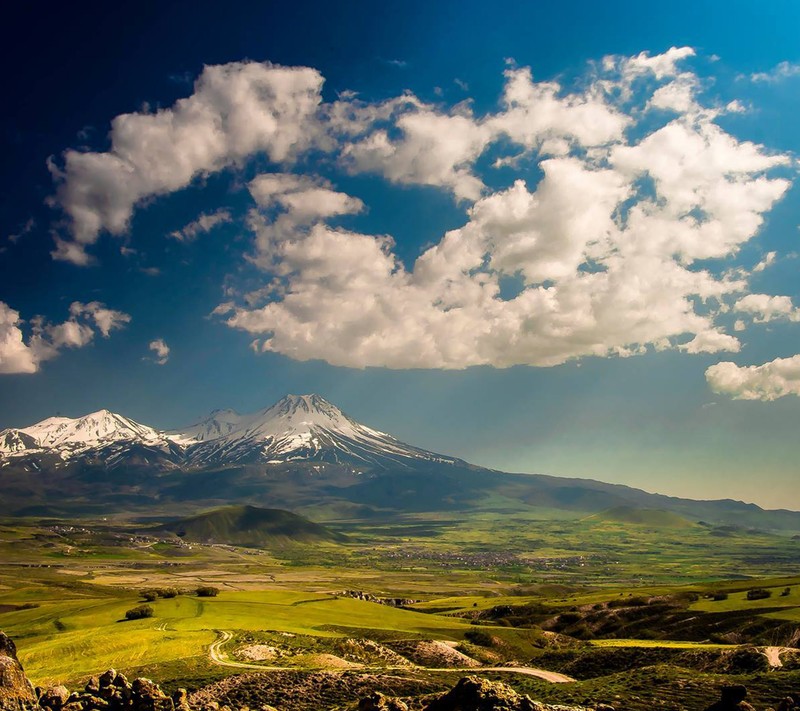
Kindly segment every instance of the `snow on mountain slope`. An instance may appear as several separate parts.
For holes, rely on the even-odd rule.
[[[280,463],[299,460],[320,461],[352,465],[408,464],[413,461],[435,461],[451,463],[455,461],[402,443],[389,435],[358,423],[322,397],[313,395],[288,395],[271,407],[249,415],[239,415],[231,410],[217,411],[205,420],[183,430],[170,432],[169,437],[175,442],[187,447],[187,458],[193,465],[256,462]]]
[[[35,439],[40,447],[52,447],[64,444],[91,446],[106,442],[135,439],[147,441],[157,441],[163,438],[162,434],[150,427],[138,423],[125,417],[104,409],[76,419],[61,417],[53,417],[26,428],[19,430]]]
[[[141,459],[142,451],[149,452],[151,460],[165,455],[171,458],[175,455],[175,445],[159,431],[104,409],[78,418],[52,417],[25,428],[3,430],[0,434],[0,457],[21,457],[34,454],[53,454],[63,461],[79,456],[103,454],[108,463],[118,462],[130,453],[130,448],[135,445],[143,449],[135,454]]]
[[[125,465],[197,468],[235,464],[280,464],[303,461],[320,462],[343,465],[357,472],[365,468],[406,468],[425,462],[454,463],[458,461],[402,443],[389,435],[356,422],[334,405],[317,395],[289,395],[270,407],[252,414],[240,415],[232,410],[216,410],[207,418],[187,428],[163,432],[104,409],[78,418],[52,417],[28,427],[3,430],[0,434],[0,465],[5,466],[12,461],[36,461],[35,470],[46,460],[57,466],[82,458],[110,467]]]
[[[208,417],[193,425],[180,429],[166,432],[166,436],[175,443],[184,446],[215,439],[229,434],[237,428],[243,417],[232,409],[219,409],[213,411]]]

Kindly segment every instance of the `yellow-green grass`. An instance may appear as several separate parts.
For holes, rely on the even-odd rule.
[[[763,582],[753,581],[748,588],[763,588],[768,590],[772,593],[771,597],[754,600],[748,600],[746,590],[728,592],[728,598],[724,600],[713,600],[703,599],[692,605],[691,609],[706,612],[713,612],[747,610],[752,610],[757,613],[763,608],[800,608],[800,586],[796,580],[793,588],[791,583],[774,585],[764,584]],[[787,595],[781,595],[787,586],[791,592]],[[796,619],[799,617],[792,617],[788,619]]]
[[[605,640],[594,640],[589,643],[593,646],[604,648],[634,647],[651,648],[696,649],[731,649],[730,645],[686,641],[660,640],[620,639],[607,639]]]
[[[421,610],[445,611],[450,614],[487,610],[500,605],[520,606],[530,603],[547,604],[555,609],[567,606],[582,606],[619,600],[623,601],[627,596],[642,597],[673,596],[683,593],[694,593],[702,597],[689,608],[701,612],[719,612],[743,610],[752,610],[758,615],[760,610],[779,607],[787,609],[765,615],[785,619],[800,619],[800,578],[794,577],[712,583],[704,583],[689,585],[653,585],[637,587],[607,588],[588,590],[570,589],[566,586],[544,585],[534,593],[526,595],[471,595],[436,598],[417,603],[414,607]],[[759,600],[746,600],[747,591],[753,588],[765,588],[771,591],[771,597]],[[724,590],[729,593],[726,600],[715,601],[703,596],[715,590]],[[787,596],[781,594],[788,586],[791,590]]]
[[[38,684],[81,679],[111,666],[121,670],[205,655],[218,630],[265,630],[322,636],[360,635],[372,630],[446,639],[460,639],[469,626],[465,620],[404,610],[348,598],[296,591],[267,590],[242,592],[223,592],[216,598],[179,597],[151,602],[155,616],[145,620],[123,621],[126,610],[142,603],[135,596],[61,600],[42,598],[38,607],[3,613],[1,622],[5,631],[18,641],[18,651],[29,675]]]
[[[52,634],[30,640],[19,640],[19,655],[26,672],[35,683],[40,685],[78,681],[112,667],[124,672],[146,665],[153,665],[203,655],[208,646],[217,636],[212,630],[174,633],[160,631],[154,627],[153,620],[140,620],[126,623],[124,629],[101,626],[89,632],[82,630]]]

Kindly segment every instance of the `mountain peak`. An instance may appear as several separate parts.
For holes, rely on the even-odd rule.
[[[132,461],[137,457],[146,464],[151,461],[168,462],[170,467],[183,463],[193,467],[214,464],[313,462],[343,465],[355,472],[368,468],[408,467],[418,462],[450,462],[454,460],[401,443],[389,435],[360,424],[319,394],[289,394],[270,407],[254,413],[241,415],[231,409],[218,409],[202,420],[188,427],[168,432],[158,431],[103,408],[79,418],[53,417],[26,428],[0,432],[0,457],[51,452],[64,460],[80,455],[101,452],[107,463],[114,449],[115,461]]]
[[[330,420],[348,419],[340,409],[319,395],[313,394],[297,395],[289,394],[285,396],[274,405],[266,409],[265,413],[272,413],[281,417],[290,417],[301,416],[305,413],[310,416],[323,417]]]
[[[58,416],[48,418],[25,428],[5,431],[7,443],[0,443],[0,454],[17,453],[32,449],[48,449],[56,447],[64,447],[74,451],[108,444],[113,442],[132,441],[154,442],[160,439],[159,432],[105,408],[77,418]]]
[[[276,403],[276,405],[287,405],[295,407],[300,407],[308,409],[325,408],[330,408],[339,409],[321,396],[315,393],[301,395],[287,394]]]
[[[272,406],[248,415],[239,415],[230,411],[219,411],[195,425],[168,433],[169,439],[187,449],[188,459],[195,464],[218,462],[251,462],[282,463],[290,461],[310,461],[340,463],[349,462],[355,466],[373,465],[388,459],[395,463],[422,460],[444,461],[440,456],[403,444],[386,434],[361,424],[347,415],[339,408],[318,394],[287,394]]]

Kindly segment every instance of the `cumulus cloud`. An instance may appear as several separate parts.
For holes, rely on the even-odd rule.
[[[388,130],[377,130],[359,141],[346,145],[342,152],[342,160],[352,172],[377,172],[396,183],[431,185],[450,188],[459,199],[475,200],[479,197],[483,186],[481,181],[472,174],[471,166],[486,148],[492,138],[492,129],[483,123],[474,121],[471,116],[441,114],[428,109],[399,116],[394,126],[403,134],[397,139],[391,139]]]
[[[155,362],[159,365],[165,365],[168,361],[170,353],[170,348],[163,339],[159,338],[150,342],[148,348],[155,354],[154,357]]]
[[[781,320],[800,321],[800,310],[795,307],[790,297],[786,296],[775,296],[764,294],[758,294],[752,293],[741,298],[734,304],[734,309],[739,312],[750,314],[755,323],[765,323],[775,320]]]
[[[219,209],[210,213],[201,213],[197,218],[180,229],[171,232],[169,236],[183,242],[189,242],[193,241],[202,234],[206,234],[218,226],[224,224],[230,223],[233,219],[230,211],[226,209]]]
[[[663,53],[653,55],[645,51],[633,57],[619,59],[623,76],[626,80],[648,74],[652,74],[658,80],[674,76],[679,72],[679,66],[682,61],[696,54],[694,49],[690,47],[673,47]],[[615,57],[606,57],[605,62],[613,61]]]
[[[721,362],[708,368],[705,374],[710,388],[716,393],[728,395],[734,399],[772,401],[788,395],[800,395],[800,354],[787,358],[779,358],[758,366],[738,366],[732,362]]]
[[[252,258],[254,262],[282,274],[292,270],[283,260],[282,249],[293,242],[296,236],[302,237],[314,223],[339,216],[359,213],[364,207],[362,201],[332,188],[326,181],[316,178],[291,174],[264,174],[256,177],[249,183],[248,188],[259,209],[251,211],[247,222],[255,235],[256,254]]]
[[[109,337],[111,331],[121,328],[132,319],[128,314],[108,308],[100,302],[81,303],[73,302],[70,306],[68,319],[62,323],[52,324],[39,315],[30,319],[30,334],[26,341],[19,312],[0,301],[0,374],[37,373],[42,362],[54,358],[65,348],[74,349],[81,348],[92,342],[97,329],[105,338]]]
[[[0,373],[6,374],[13,373],[32,373],[38,370],[38,360],[32,348],[24,342],[19,312],[11,308],[4,302],[0,302]]]
[[[65,151],[62,169],[51,168],[59,182],[56,200],[69,217],[71,236],[58,238],[53,257],[82,265],[90,263],[85,248],[96,241],[102,230],[119,235],[127,230],[135,206],[147,197],[169,193],[188,186],[193,179],[239,163],[255,153],[262,153],[275,163],[288,163],[320,139],[317,116],[323,79],[317,71],[309,68],[287,68],[267,63],[235,62],[224,65],[207,66],[195,83],[193,95],[176,102],[170,109],[119,115],[113,120],[110,134],[111,148],[106,152]]]
[[[537,149],[549,145],[558,145],[559,139],[585,147],[602,145],[621,139],[624,130],[630,123],[630,119],[610,104],[599,92],[591,90],[569,94],[564,92],[560,84],[553,81],[535,82],[529,68],[512,68],[505,71],[506,83],[503,96],[504,110],[491,118],[488,123],[493,130],[528,149]]]
[[[338,100],[324,105],[321,100],[322,77],[316,70],[303,67],[286,68],[266,63],[238,62],[206,67],[195,84],[193,94],[162,110],[119,115],[113,120],[110,134],[111,148],[105,152],[65,151],[61,168],[49,162],[59,186],[54,201],[67,215],[70,235],[57,235],[53,257],[83,266],[93,262],[86,248],[96,242],[101,232],[125,234],[136,206],[148,199],[184,188],[196,178],[239,164],[255,154],[264,154],[274,163],[287,164],[312,149],[336,151],[342,165],[352,173],[375,172],[395,183],[429,185],[447,188],[458,198],[473,201],[481,196],[484,186],[472,166],[491,144],[505,137],[527,149],[562,150],[563,145],[591,146],[618,139],[629,120],[596,92],[564,93],[558,82],[534,82],[528,68],[508,69],[502,111],[479,118],[474,117],[466,101],[447,111],[407,94],[379,103],[364,102],[348,91],[341,94]],[[204,229],[200,224],[172,233],[174,238],[190,239]]]
[[[699,78],[683,65],[695,52],[685,46],[659,54],[604,58],[573,89],[555,81],[537,81],[527,67],[508,66],[498,108],[477,116],[468,100],[451,107],[427,103],[408,93],[380,102],[365,101],[348,91],[329,104],[320,101],[321,76],[312,69],[241,63],[205,68],[190,97],[163,111],[117,117],[112,124],[112,147],[107,153],[67,153],[58,198],[71,220],[72,237],[62,237],[57,250],[76,263],[90,259],[85,249],[102,231],[124,232],[136,205],[146,198],[179,189],[198,176],[233,165],[258,152],[283,165],[320,147],[336,160],[328,163],[352,173],[376,173],[395,184],[435,186],[470,204],[463,224],[423,251],[412,265],[400,261],[391,236],[345,229],[340,218],[364,211],[363,201],[319,177],[282,172],[259,175],[247,185],[254,204],[245,221],[254,238],[249,259],[265,273],[261,282],[215,309],[230,325],[256,335],[256,348],[346,366],[461,368],[477,364],[550,366],[583,356],[628,355],[671,348],[691,353],[737,352],[741,344],[716,321],[736,304],[747,314],[748,271],[725,264],[761,229],[765,215],[790,186],[775,170],[791,165],[790,157],[734,137],[714,122],[723,111],[699,104]],[[494,189],[483,173],[488,148],[502,143],[493,165],[518,168],[528,177]],[[769,302],[757,318],[777,317],[782,302]]]
[[[262,213],[251,224],[258,244],[270,243],[271,300],[261,305],[226,303],[220,310],[230,325],[260,336],[256,346],[302,360],[320,358],[337,365],[354,366],[461,368],[479,364],[551,366],[582,356],[633,355],[652,349],[676,348],[689,353],[737,352],[741,343],[715,321],[747,288],[747,273],[710,268],[705,261],[729,259],[761,228],[763,216],[789,187],[788,181],[771,175],[773,169],[789,164],[788,156],[771,154],[761,146],[734,138],[714,123],[715,111],[699,111],[694,103],[662,94],[659,106],[678,114],[632,139],[627,131],[659,92],[659,84],[638,95],[639,105],[625,114],[606,103],[607,85],[589,88],[579,95],[566,95],[553,83],[535,83],[527,70],[509,69],[502,112],[486,118],[459,115],[473,127],[504,135],[527,151],[534,151],[543,177],[535,186],[518,179],[511,187],[479,197],[468,211],[468,220],[422,253],[409,269],[397,258],[391,238],[333,228],[321,212],[303,224]],[[682,78],[677,64],[693,51],[673,49],[666,54],[611,61],[616,82],[632,82],[642,77],[694,86],[694,79]],[[410,151],[411,132],[383,142],[390,163],[398,150]],[[456,169],[431,179],[452,190],[462,163],[449,160],[441,164]],[[515,281],[518,293],[510,298],[500,295],[503,279]],[[446,141],[454,124],[447,120],[437,127]],[[427,119],[427,111],[414,104],[407,111]],[[431,166],[413,159],[408,165],[421,166],[432,176]],[[472,155],[459,147],[452,156]]]

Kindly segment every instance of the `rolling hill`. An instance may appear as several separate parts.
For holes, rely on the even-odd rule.
[[[683,529],[695,527],[697,524],[672,511],[653,509],[642,509],[629,506],[620,506],[588,516],[583,520],[594,523],[616,523],[641,526],[652,528]]]
[[[188,541],[202,543],[221,543],[233,545],[267,547],[271,544],[293,542],[303,543],[329,541],[333,542],[343,540],[343,536],[305,518],[285,510],[261,508],[247,505],[236,505],[219,508],[158,526],[154,531],[172,533]]]

